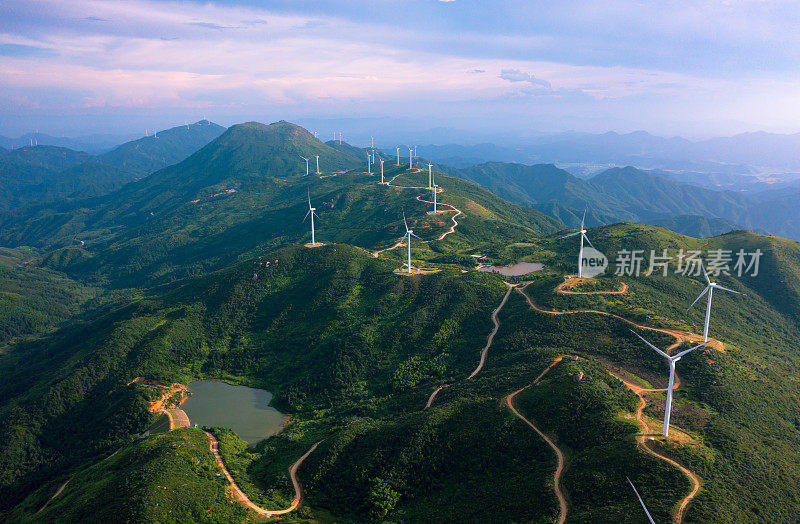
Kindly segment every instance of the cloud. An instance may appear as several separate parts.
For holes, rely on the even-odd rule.
[[[533,74],[523,72],[517,69],[502,69],[499,78],[506,80],[513,83],[518,82],[526,82],[535,85],[541,86],[547,89],[551,89],[551,83],[545,80],[536,78]]]
[[[208,22],[188,22],[187,25],[190,25],[208,29],[219,30],[234,29],[238,29],[241,27],[231,26],[226,26],[214,23]]]
[[[468,70],[468,74],[479,74],[487,72],[483,69],[473,69],[469,71]]]

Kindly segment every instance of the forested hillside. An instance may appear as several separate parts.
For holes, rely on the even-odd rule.
[[[4,508],[13,508],[36,486],[44,486],[30,500],[41,500],[52,486],[46,479],[63,478],[112,452],[148,425],[144,390],[127,382],[140,375],[167,383],[213,377],[275,391],[277,406],[294,417],[287,431],[249,452],[228,435],[221,450],[252,499],[275,508],[291,494],[284,468],[316,440],[325,439],[299,471],[307,489],[306,516],[321,508],[351,519],[388,518],[413,521],[498,519],[547,520],[558,512],[547,477],[554,466],[552,451],[522,422],[501,405],[502,398],[530,382],[557,356],[580,355],[581,360],[558,363],[542,383],[522,394],[517,405],[552,434],[570,459],[563,481],[575,519],[590,520],[613,514],[617,520],[637,522],[637,500],[623,491],[625,475],[634,479],[661,520],[668,519],[674,503],[688,488],[681,473],[637,451],[634,424],[615,415],[635,410],[635,397],[606,371],[620,369],[656,386],[664,383],[663,361],[634,337],[625,323],[599,315],[553,316],[531,310],[520,292],[513,291],[500,315],[500,331],[477,378],[467,381],[491,326],[490,314],[506,291],[498,275],[441,264],[439,273],[410,277],[393,274],[400,261],[377,258],[357,247],[335,244],[319,248],[289,247],[190,282],[166,294],[137,302],[102,318],[17,348],[13,357],[0,360],[6,380],[2,386]],[[703,491],[690,508],[692,518],[717,521],[725,515],[782,521],[796,510],[792,487],[798,480],[798,385],[790,378],[799,358],[791,345],[798,335],[793,294],[776,301],[770,282],[797,283],[798,244],[783,240],[786,252],[764,260],[760,277],[725,278],[725,284],[747,292],[748,297],[716,296],[712,334],[724,342],[724,351],[699,352],[681,361],[674,422],[689,439],[666,443],[667,449],[703,478]],[[548,260],[549,270],[536,275],[524,292],[541,308],[605,310],[644,324],[694,331],[701,327],[703,311],[683,312],[700,288],[696,279],[678,276],[624,279],[630,290],[626,295],[554,295],[552,291],[572,262],[569,240],[540,238],[531,243],[508,246],[519,257]],[[628,245],[640,249],[701,247],[701,242],[653,227],[622,225],[591,231],[596,246],[608,254]],[[747,233],[712,238],[713,247],[769,247],[774,239]],[[771,491],[769,504],[757,487],[781,477],[785,488]],[[424,408],[430,392],[447,383],[429,410]],[[664,346],[671,337],[653,332],[647,337]],[[657,401],[645,411],[659,419]],[[76,488],[90,479],[76,475]],[[498,503],[487,508],[483,496]],[[414,257],[431,257],[424,249]]]

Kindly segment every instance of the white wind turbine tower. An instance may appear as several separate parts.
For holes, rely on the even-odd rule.
[[[310,175],[309,174],[309,160],[311,159],[301,156],[299,157],[303,159],[304,159],[306,163],[306,176]]]
[[[429,188],[433,187],[432,174],[432,163],[430,163],[428,164],[429,172]]]
[[[342,133],[340,130],[339,135],[339,143],[341,146],[342,142]]]
[[[588,243],[590,247],[594,247],[593,246],[586,235],[587,231],[584,226],[586,213],[586,209],[581,222],[580,231],[573,233],[560,238],[566,238],[571,237],[576,235],[580,235],[580,245],[578,261],[578,278],[582,278],[582,257],[584,246],[584,240]]]
[[[655,523],[644,503],[641,497],[635,487],[631,481],[627,476],[626,478],[631,486],[645,512],[650,523],[651,524],[655,524]]]
[[[380,162],[381,172],[381,182],[383,185],[384,181],[384,161],[385,160],[381,159],[378,161]]]
[[[368,175],[371,175],[371,159],[370,154],[371,153],[367,152],[367,157],[368,171]]]
[[[437,193],[439,186],[435,184],[432,186],[433,192],[434,201],[433,204],[433,210],[434,214],[437,213]]]
[[[414,234],[413,230],[409,230],[405,215],[403,210],[403,218],[406,231],[405,237],[407,242],[408,253],[407,257],[408,265],[408,271],[409,275],[412,271],[411,260],[411,236],[415,237],[421,240],[421,238],[415,234]]]
[[[308,197],[309,209],[303,221],[310,216],[312,221],[310,222],[311,226],[312,242],[312,246],[316,245],[315,238],[314,217],[316,214],[316,208],[311,206],[310,193],[310,188],[309,190]]]
[[[671,408],[673,396],[673,390],[675,371],[675,363],[688,353],[713,341],[705,341],[700,344],[671,356],[659,349],[639,335],[636,331],[631,330],[636,336],[657,352],[668,360],[670,371],[667,392],[667,397],[665,409],[665,415],[663,427],[663,436],[668,437],[669,422],[671,413]]]
[[[400,166],[400,147],[397,147],[397,166]]]
[[[707,283],[706,287],[689,307],[687,311],[705,294],[708,294],[705,320],[703,336],[703,340],[705,343],[708,339],[708,335],[712,297],[714,289],[718,289],[737,294],[745,294],[722,286],[716,283],[710,281],[710,279],[704,267],[701,262],[701,267],[705,279]]]
[[[316,155],[316,174],[321,174],[319,167],[319,155]]]
[[[409,148],[409,169],[412,169],[413,167],[413,155],[412,157],[413,149],[411,148]]]

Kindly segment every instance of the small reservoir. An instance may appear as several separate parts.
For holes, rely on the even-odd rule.
[[[237,386],[214,380],[201,380],[192,382],[188,385],[191,395],[181,406],[188,416],[193,425],[222,427],[231,429],[251,446],[270,436],[279,433],[287,417],[269,405],[273,396],[269,391],[242,386]]]
[[[519,262],[509,266],[496,267],[498,266],[485,266],[477,268],[479,271],[490,272],[497,272],[504,276],[519,276],[542,270],[545,264],[532,262]]]

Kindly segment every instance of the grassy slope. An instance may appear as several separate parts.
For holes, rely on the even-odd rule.
[[[194,429],[185,429],[161,435],[139,439],[121,449],[118,453],[76,473],[62,493],[29,520],[36,522],[68,521],[158,522],[232,522],[245,520],[247,512],[241,505],[226,493],[227,479],[218,475],[219,471],[209,447],[209,439],[202,431]],[[42,490],[29,500],[30,505],[39,495],[39,501],[51,492]],[[12,520],[25,514],[21,507],[19,514],[9,516]]]

